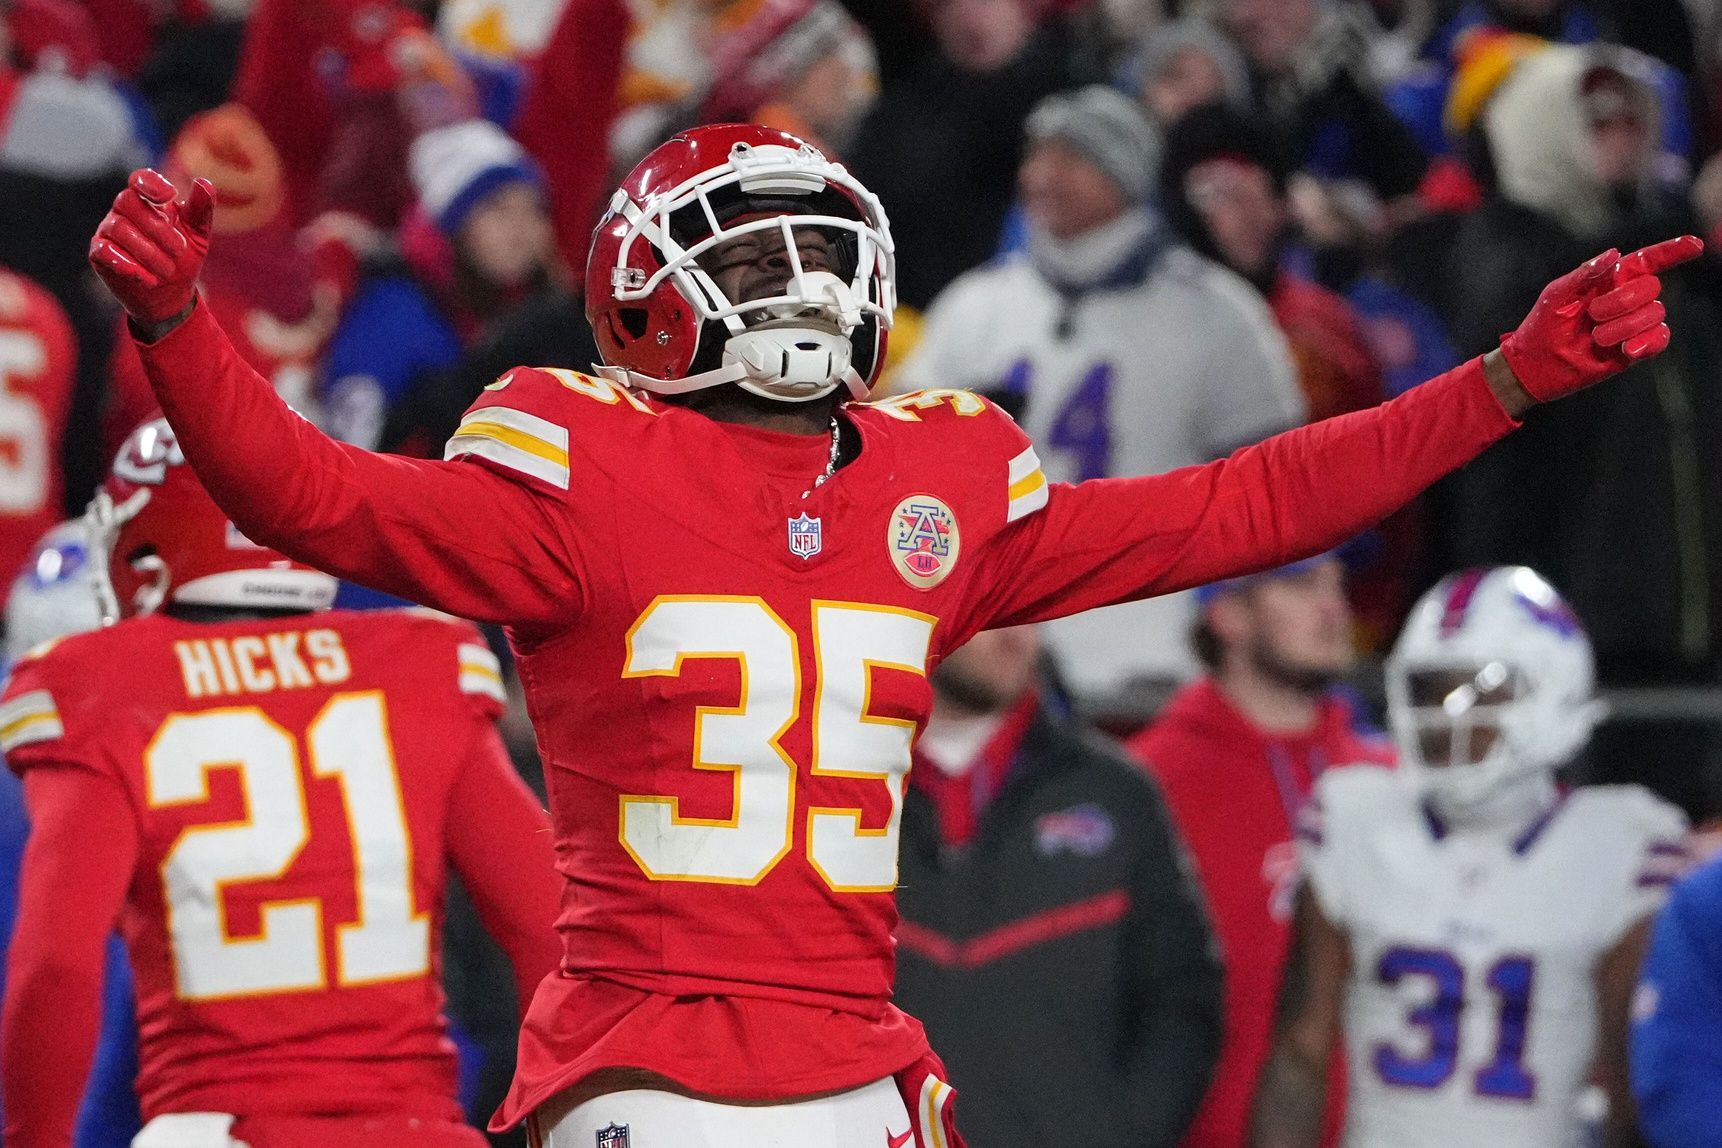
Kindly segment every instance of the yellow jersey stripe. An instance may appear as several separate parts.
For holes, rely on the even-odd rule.
[[[448,441],[444,459],[452,459],[464,455],[480,457],[507,468],[538,479],[564,491],[568,489],[570,472],[566,463],[559,464],[532,452],[519,448],[494,437],[458,433]]]
[[[500,683],[502,682],[502,676],[497,670],[492,668],[463,662],[460,667],[460,673],[463,678],[470,677],[477,677]]]
[[[929,1076],[923,1084],[922,1095],[923,1108],[922,1117],[922,1128],[930,1148],[947,1148],[942,1122],[942,1110],[944,1106],[944,1093],[948,1087],[935,1077]]]
[[[537,437],[494,421],[471,420],[461,424],[457,433],[461,437],[474,435],[496,439],[505,444],[545,460],[555,465],[565,467],[569,464],[567,449],[559,448]]]
[[[55,713],[37,713],[20,717],[0,728],[0,752],[7,752],[24,745],[56,739],[63,736],[63,725]]]
[[[23,716],[44,714],[57,716],[57,707],[50,692],[44,689],[38,689],[21,694],[0,706],[0,727],[5,727]]]
[[[1036,469],[1024,477],[1012,483],[1007,490],[1007,497],[1009,501],[1014,502],[1045,486],[1046,480],[1042,471]]]

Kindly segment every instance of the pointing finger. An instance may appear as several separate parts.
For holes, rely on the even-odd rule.
[[[1695,236],[1683,235],[1654,244],[1633,252],[1621,259],[1616,279],[1645,274],[1654,275],[1697,257],[1704,249],[1703,242]]]

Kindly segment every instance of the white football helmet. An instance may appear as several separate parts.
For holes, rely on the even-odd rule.
[[[1575,755],[1588,741],[1605,708],[1594,696],[1594,654],[1580,620],[1547,581],[1528,567],[1510,566],[1468,571],[1446,577],[1417,602],[1385,666],[1389,720],[1403,767],[1444,813],[1460,815],[1498,802],[1503,792],[1526,782],[1547,785],[1554,770]]]
[[[100,564],[94,560],[84,520],[74,519],[53,526],[39,541],[10,588],[5,608],[5,661],[13,663],[42,642],[100,628],[102,621],[97,585]]]

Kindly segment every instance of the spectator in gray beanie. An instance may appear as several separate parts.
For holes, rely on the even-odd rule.
[[[1025,129],[1030,146],[1056,140],[1080,153],[1110,178],[1129,205],[1144,202],[1157,179],[1161,145],[1157,131],[1134,102],[1109,87],[1094,84],[1074,91],[1054,94],[1044,99],[1030,114]]]
[[[1288,349],[1259,295],[1234,274],[1178,243],[1148,203],[1160,163],[1159,134],[1133,100],[1110,88],[1095,86],[1045,97],[1025,120],[1026,152],[1017,177],[1028,236],[1027,248],[959,277],[932,303],[921,340],[893,376],[893,388],[964,387],[988,392],[1011,409],[1034,442],[1048,479],[1069,480],[1151,474],[1206,461],[1305,420]],[[1136,690],[1140,679],[1164,684],[1195,669],[1184,639],[1195,613],[1188,595],[1169,595],[1053,623],[1045,630],[1073,691],[1103,710]]]
[[[1158,26],[1149,31],[1126,57],[1118,75],[1118,87],[1137,98],[1162,129],[1168,129],[1193,108],[1221,102],[1241,112],[1247,112],[1252,98],[1247,63],[1235,44],[1208,20],[1189,17]]]

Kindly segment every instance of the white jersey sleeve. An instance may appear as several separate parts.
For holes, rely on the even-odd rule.
[[[1690,863],[1687,838],[1691,829],[1687,817],[1676,807],[1637,785],[1595,787],[1582,791],[1592,802],[1606,803],[1623,836],[1624,864],[1618,869],[1620,883],[1609,903],[1612,911],[1602,925],[1604,938],[1611,944],[1661,908],[1672,885],[1685,873]]]
[[[1369,823],[1371,810],[1384,808],[1392,788],[1404,784],[1392,771],[1378,766],[1361,765],[1329,769],[1319,778],[1310,800],[1299,810],[1296,832],[1301,879],[1307,883],[1326,917],[1338,928],[1349,929],[1360,891],[1350,886],[1353,867],[1347,864],[1348,852],[1355,848],[1358,828]]]

